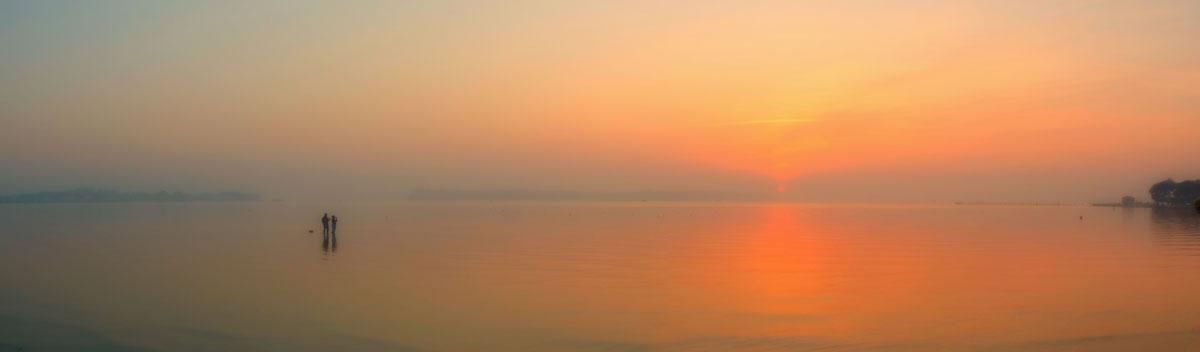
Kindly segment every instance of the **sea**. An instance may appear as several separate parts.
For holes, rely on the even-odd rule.
[[[1200,215],[1190,209],[928,204],[819,204],[696,202],[198,202],[192,203],[0,204],[0,351],[1189,351],[1200,350]],[[336,234],[323,235],[319,217],[326,213],[340,217]]]

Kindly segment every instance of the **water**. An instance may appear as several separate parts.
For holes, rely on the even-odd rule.
[[[96,204],[0,205],[0,350],[365,351],[1024,351],[1197,350],[1200,342],[1200,216],[1188,211],[1067,207],[802,205],[704,203],[533,203],[425,204],[403,203],[192,203],[184,204]],[[341,217],[337,241],[323,241],[317,218],[328,208]]]

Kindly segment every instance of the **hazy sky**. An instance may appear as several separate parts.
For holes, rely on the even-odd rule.
[[[427,1],[71,1],[0,1],[0,193],[92,186],[130,190],[245,190],[295,198],[398,198],[412,188],[511,188],[597,191],[674,190],[780,193],[780,197],[812,201],[1109,200],[1128,193],[1143,197],[1148,184],[1165,177],[1200,178],[1200,2],[1194,1],[1007,1]]]

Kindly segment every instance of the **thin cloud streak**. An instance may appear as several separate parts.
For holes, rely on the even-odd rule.
[[[815,119],[765,119],[761,120],[754,120],[732,121],[709,124],[705,126],[727,126],[750,125],[768,125],[791,124],[810,123],[819,121]]]

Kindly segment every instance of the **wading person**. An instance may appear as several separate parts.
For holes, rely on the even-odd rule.
[[[336,234],[336,229],[338,221],[338,218],[335,214],[331,219],[331,232],[332,234]]]
[[[328,214],[329,213],[325,213],[321,220],[323,227],[323,235],[328,235],[330,232],[330,218]]]

